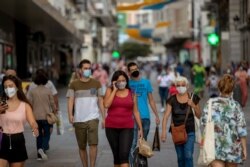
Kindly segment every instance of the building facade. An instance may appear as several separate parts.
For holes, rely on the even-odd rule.
[[[90,12],[92,6],[94,11],[99,11],[97,3],[104,9],[101,10],[106,11],[107,6],[114,6],[114,1],[108,1],[98,0],[94,1],[88,0],[27,0],[20,1],[14,0],[2,0],[0,4],[0,69],[1,71],[7,68],[12,68],[16,69],[19,77],[23,79],[30,78],[37,68],[44,68],[52,77],[51,70],[52,68],[56,68],[59,73],[62,83],[66,84],[70,74],[78,64],[81,59],[87,58],[93,61],[101,61],[103,48],[105,44],[102,41],[102,29],[106,27],[115,25],[115,11],[104,13],[94,14]],[[104,24],[102,19],[103,19],[109,20]],[[102,4],[109,3],[113,5],[106,4],[106,6]]]
[[[240,31],[241,35],[241,56],[242,60],[250,61],[250,1],[248,0],[240,0],[239,3],[239,21],[240,25],[236,27]]]

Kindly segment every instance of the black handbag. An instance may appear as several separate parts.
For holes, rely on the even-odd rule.
[[[139,153],[139,147],[137,147],[133,153],[134,158],[134,162],[133,167],[148,167],[148,162],[146,157],[140,154]]]
[[[159,131],[159,127],[157,124],[155,131],[153,142],[152,150],[155,151],[160,151],[160,144]]]

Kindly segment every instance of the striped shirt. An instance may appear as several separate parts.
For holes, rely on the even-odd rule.
[[[89,82],[84,82],[80,80],[79,79],[72,82],[69,86],[66,97],[74,97],[74,122],[84,122],[98,118],[99,118],[98,98],[98,96],[102,96],[101,92],[101,86],[100,82],[94,79],[90,78]]]

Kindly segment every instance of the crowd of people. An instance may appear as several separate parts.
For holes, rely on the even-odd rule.
[[[99,120],[104,130],[113,155],[113,167],[134,167],[134,152],[138,144],[138,138],[147,140],[151,125],[151,111],[154,116],[156,125],[162,125],[160,138],[163,143],[167,140],[167,122],[171,116],[171,124],[178,126],[185,122],[185,128],[188,140],[181,144],[175,144],[178,167],[194,167],[193,153],[196,133],[195,126],[195,117],[199,119],[202,125],[206,126],[208,114],[208,101],[202,109],[199,103],[204,96],[205,85],[208,89],[209,97],[213,98],[212,107],[212,118],[214,122],[215,142],[215,160],[210,163],[211,167],[234,167],[243,162],[247,157],[246,138],[247,134],[246,123],[243,110],[247,101],[247,90],[250,74],[246,63],[241,63],[234,72],[230,69],[219,77],[217,69],[212,67],[207,71],[201,64],[197,63],[190,68],[190,76],[184,77],[186,73],[179,62],[176,67],[167,66],[158,71],[157,82],[159,86],[159,93],[161,100],[161,107],[159,111],[163,112],[162,123],[153,94],[153,89],[147,73],[146,78],[142,77],[142,72],[138,64],[134,62],[128,63],[126,67],[122,66],[114,71],[109,78],[109,72],[99,64],[92,65],[86,58],[79,63],[78,69],[73,73],[68,85],[67,98],[67,105],[68,119],[74,128],[79,151],[80,158],[84,167],[95,167],[98,150],[98,140]],[[57,91],[53,83],[43,69],[39,69],[25,95],[23,91],[21,81],[14,70],[7,71],[2,80],[2,94],[0,109],[0,132],[3,136],[0,149],[0,166],[22,167],[28,158],[24,138],[24,123],[28,122],[36,139],[37,153],[37,160],[44,160],[48,159],[46,152],[50,147],[49,142],[53,127],[47,120],[47,113],[52,112],[57,114],[59,107]],[[240,91],[240,98],[233,97]],[[189,91],[193,83],[194,91]]]

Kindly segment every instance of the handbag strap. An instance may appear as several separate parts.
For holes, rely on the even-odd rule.
[[[191,107],[189,105],[185,116],[184,125],[185,125],[190,111]],[[171,120],[171,124],[174,125],[173,120],[173,115],[172,113]],[[193,98],[193,94],[192,92],[191,101]],[[189,93],[188,96],[190,97]]]

